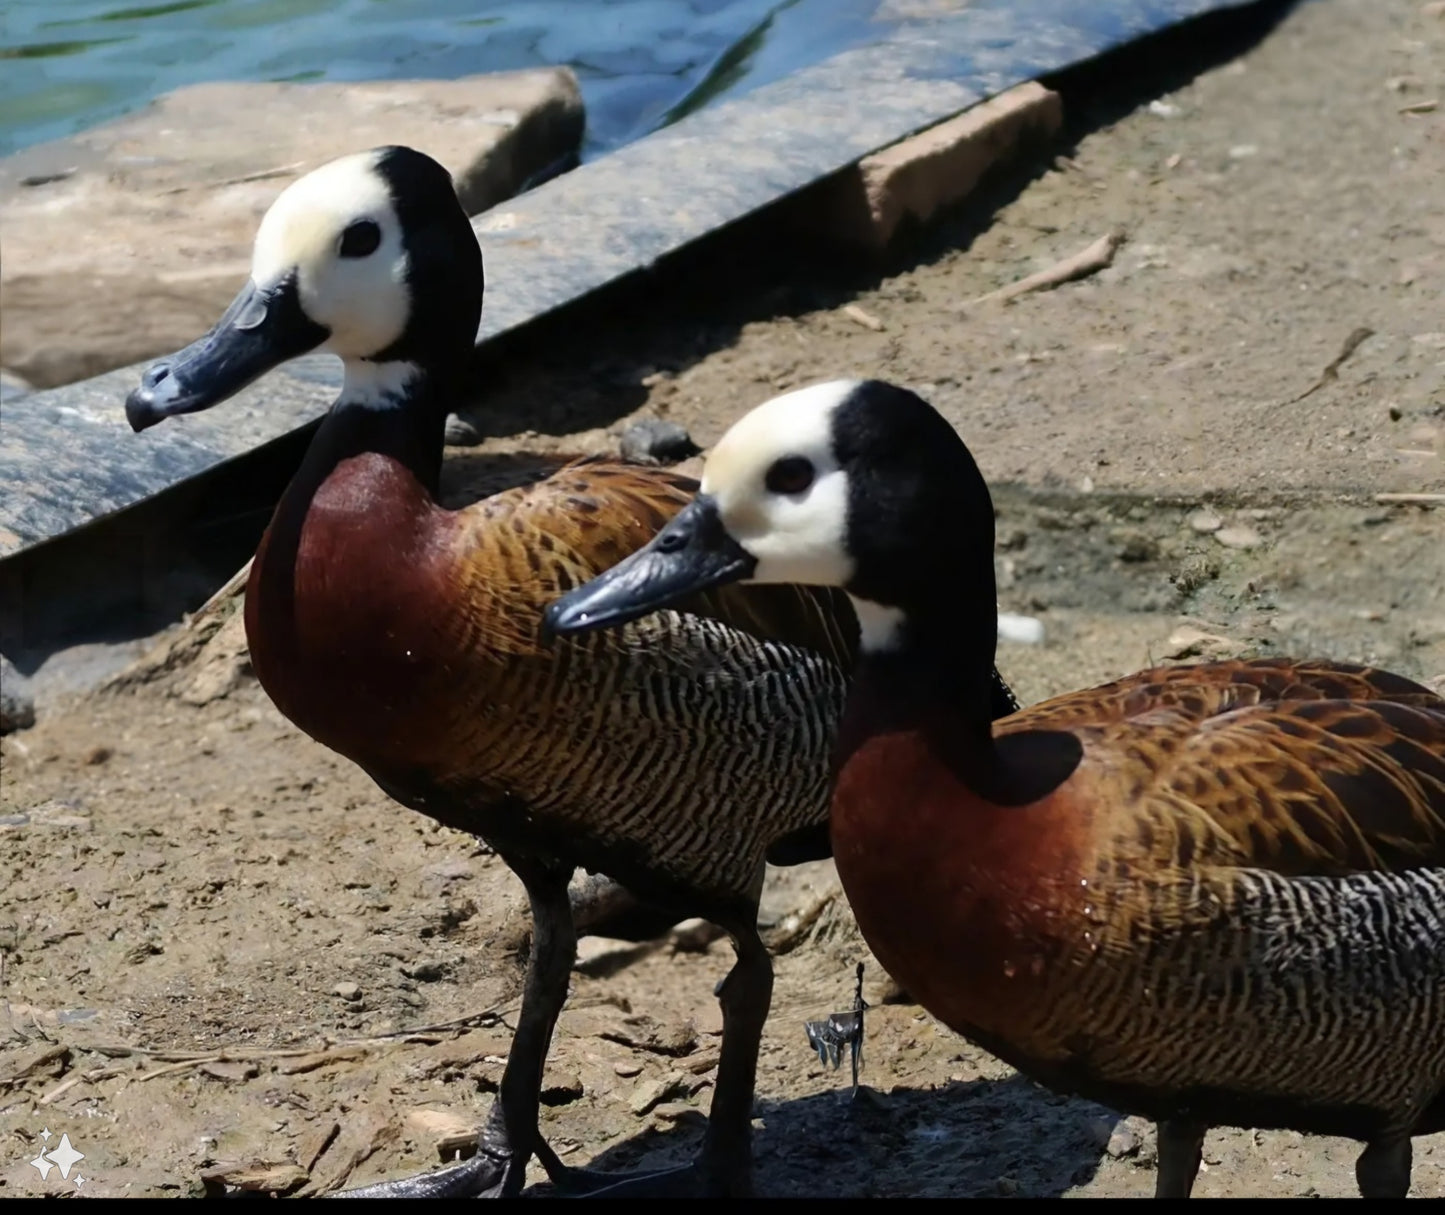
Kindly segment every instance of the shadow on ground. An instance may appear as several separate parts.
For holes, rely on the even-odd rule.
[[[760,1101],[755,1108],[755,1184],[759,1195],[771,1197],[1057,1197],[1093,1177],[1118,1115],[1093,1103],[1057,1096],[1015,1075],[1008,1078],[951,1082],[932,1089],[896,1087],[885,1094],[863,1086],[853,1099],[848,1086],[787,1101]],[[689,1162],[701,1146],[703,1121],[696,1117],[666,1130],[650,1129],[607,1148],[589,1163],[599,1171],[624,1172],[672,1167]],[[871,1182],[859,1189],[856,1164],[862,1159],[872,1166]],[[532,1191],[539,1196],[553,1192],[543,1184]]]

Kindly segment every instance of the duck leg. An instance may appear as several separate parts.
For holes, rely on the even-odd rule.
[[[1408,1136],[1397,1140],[1374,1141],[1367,1144],[1356,1161],[1356,1176],[1361,1197],[1369,1198],[1374,1197],[1402,1198],[1407,1197],[1411,1182],[1412,1158],[1412,1142]]]
[[[751,1197],[751,1118],[760,1041],[770,1004],[773,982],[771,961],[753,922],[727,925],[737,955],[734,967],[716,988],[723,1015],[723,1034],[718,1072],[706,1135],[699,1157],[689,1165],[663,1171],[631,1175],[602,1173],[562,1166],[544,1144],[537,1152],[552,1181],[564,1194],[600,1197]]]
[[[1201,1163],[1206,1126],[1189,1118],[1176,1118],[1160,1121],[1157,1130],[1157,1151],[1158,1159],[1155,1198],[1189,1198]]]
[[[554,1027],[567,995],[570,973],[576,956],[576,937],[568,894],[569,868],[505,854],[503,858],[522,881],[527,891],[533,917],[533,946],[528,962],[521,1010],[496,1101],[479,1135],[477,1154],[468,1160],[444,1169],[342,1192],[334,1197],[366,1198],[511,1197],[521,1193],[527,1162],[542,1143],[538,1129],[539,1097],[544,1067]],[[543,1158],[557,1159],[548,1149]]]

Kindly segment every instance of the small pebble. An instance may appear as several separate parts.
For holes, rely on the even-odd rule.
[[[113,754],[112,748],[103,745],[94,747],[85,755],[85,764],[91,766],[103,764],[111,758]]]
[[[1251,549],[1260,545],[1263,541],[1259,533],[1252,528],[1244,525],[1236,525],[1223,528],[1214,533],[1216,540],[1224,546],[1239,549]]]
[[[673,464],[697,455],[701,450],[692,440],[686,429],[677,423],[658,418],[645,418],[633,423],[622,433],[619,446],[623,459],[646,464]]]
[[[1220,516],[1207,508],[1193,513],[1188,520],[1189,526],[1195,531],[1202,534],[1211,534],[1219,531],[1223,525],[1223,521]]]
[[[334,994],[347,1001],[355,1001],[360,999],[362,994],[359,985],[353,982],[340,982],[333,989]]]
[[[1002,613],[998,614],[998,639],[1021,644],[1041,644],[1044,638],[1044,628],[1041,621],[1033,617]]]
[[[1141,1145],[1141,1137],[1126,1121],[1114,1129],[1107,1142],[1106,1151],[1110,1157],[1117,1159],[1137,1154]]]
[[[402,967],[402,973],[407,977],[422,982],[430,982],[440,980],[446,973],[446,967],[442,962],[435,960],[426,960],[407,967]]]
[[[622,1061],[614,1064],[614,1071],[619,1077],[626,1078],[634,1077],[640,1074],[643,1069],[641,1065],[633,1061]]]

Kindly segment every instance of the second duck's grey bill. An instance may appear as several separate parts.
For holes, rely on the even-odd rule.
[[[126,416],[134,431],[141,431],[169,416],[203,410],[230,398],[267,371],[320,345],[329,335],[327,329],[311,320],[300,306],[294,279],[290,276],[264,292],[249,281],[209,333],[177,353],[157,361],[145,370],[140,387],[130,393],[126,401]]]
[[[757,562],[726,532],[713,499],[705,495],[697,497],[665,526],[650,543],[593,580],[559,598],[545,611],[545,631],[566,634],[619,625],[672,605],[690,595],[722,584],[749,578]]]

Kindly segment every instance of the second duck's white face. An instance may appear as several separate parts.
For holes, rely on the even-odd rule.
[[[750,581],[845,587],[854,573],[854,563],[847,550],[848,478],[835,457],[832,433],[834,414],[858,387],[857,381],[832,381],[787,393],[762,404],[743,417],[723,436],[707,459],[700,492],[714,497],[726,530],[757,562]]]
[[[408,264],[399,220],[385,183],[376,169],[377,153],[365,152],[333,161],[295,181],[283,191],[263,218],[254,245],[252,279],[263,292],[294,272],[301,306],[310,319],[330,330],[330,338],[318,348],[348,359],[372,357],[398,340],[405,331],[411,306],[407,278]]]

